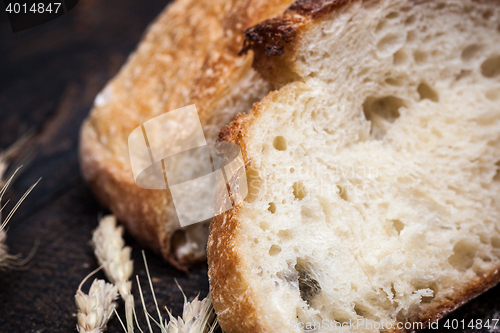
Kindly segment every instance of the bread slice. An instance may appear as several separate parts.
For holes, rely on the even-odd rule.
[[[263,20],[281,13],[291,1],[287,0],[232,0],[228,1],[188,0],[178,0],[168,7],[149,28],[138,48],[116,76],[95,99],[95,104],[89,117],[81,127],[80,156],[82,174],[102,203],[107,206],[141,243],[157,252],[179,268],[184,269],[189,265],[206,257],[207,223],[181,228],[169,192],[162,190],[149,190],[138,187],[135,183],[129,159],[128,137],[132,131],[146,121],[164,113],[191,104],[196,104],[208,143],[215,140],[220,128],[230,122],[237,113],[248,111],[254,102],[259,100],[267,94],[270,87],[251,67],[252,55],[237,56],[244,39],[243,33],[246,28]]]
[[[266,21],[248,30],[246,48],[254,50],[256,67],[278,86],[288,83],[256,104],[250,114],[241,116],[220,134],[220,140],[240,144],[246,161],[249,193],[241,205],[212,221],[208,247],[210,287],[215,309],[222,327],[227,332],[297,332],[315,328],[315,332],[367,331],[412,331],[424,327],[497,283],[500,277],[500,3],[496,1],[410,1],[406,0],[354,1],[320,1],[298,0],[281,17]]]

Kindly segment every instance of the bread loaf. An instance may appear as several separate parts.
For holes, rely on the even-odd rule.
[[[259,100],[268,93],[270,87],[251,67],[252,55],[238,56],[243,40],[243,32],[248,27],[283,11],[291,0],[237,0],[223,1],[193,0],[177,0],[164,11],[149,28],[138,48],[116,76],[95,99],[95,104],[81,131],[80,156],[82,174],[102,203],[109,208],[126,227],[130,233],[144,245],[163,255],[165,259],[180,269],[186,269],[191,263],[206,259],[207,223],[196,224],[181,229],[169,191],[138,188],[134,180],[129,159],[128,137],[132,131],[146,121],[166,112],[192,104],[196,105],[207,141],[215,141],[220,128],[230,122],[237,113],[248,111],[254,102]]]
[[[226,332],[341,332],[353,330],[363,332],[397,332],[418,330],[496,284],[500,278],[500,6],[499,1],[447,0],[424,1],[396,0],[362,1],[298,0],[281,16],[261,23],[246,32],[245,50],[255,51],[254,65],[266,78],[282,88],[270,94],[221,132],[220,140],[240,144],[246,161],[249,194],[240,206],[212,220],[208,247],[210,289],[220,324]]]

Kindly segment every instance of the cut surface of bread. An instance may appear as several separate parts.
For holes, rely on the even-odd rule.
[[[245,156],[249,193],[242,205],[212,221],[208,246],[210,286],[215,309],[222,327],[226,332],[298,332],[313,327],[319,332],[348,331],[354,327],[359,331],[412,331],[423,327],[496,284],[500,277],[500,3],[495,1],[306,1],[296,1],[282,17],[264,22],[247,32],[247,47],[256,51],[255,65],[276,85],[285,85],[256,104],[250,114],[241,116],[220,134],[221,140],[239,144]]]
[[[80,157],[82,174],[102,203],[107,206],[141,243],[159,253],[177,267],[184,269],[189,265],[206,257],[207,223],[195,224],[186,228],[180,227],[170,193],[164,190],[143,189],[136,185],[130,163],[128,145],[128,137],[133,130],[147,121],[162,114],[195,103],[208,142],[215,141],[220,128],[230,122],[237,113],[249,111],[254,103],[269,93],[270,86],[251,67],[252,55],[238,56],[245,28],[282,12],[291,0],[247,0],[213,1],[177,0],[164,11],[150,27],[137,49],[117,75],[96,98],[94,108],[82,127],[80,145]]]

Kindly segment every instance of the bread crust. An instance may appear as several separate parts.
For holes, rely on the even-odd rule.
[[[321,0],[317,1],[309,0],[297,0],[279,17],[269,19],[249,28],[245,32],[245,39],[243,47],[239,54],[245,54],[251,49],[257,52],[263,52],[270,57],[284,55],[287,44],[291,44],[295,41],[300,28],[314,20],[318,19],[322,16],[330,13],[335,10],[352,2],[351,0]]]
[[[212,220],[208,245],[208,253],[210,288],[215,309],[222,327],[227,333],[240,332],[273,332],[265,321],[265,315],[252,299],[257,299],[257,295],[251,288],[241,272],[246,269],[246,264],[238,249],[242,235],[240,229],[240,220],[238,215],[241,211],[240,206],[217,217]],[[324,17],[355,2],[348,0],[326,0],[322,1],[306,0],[298,0],[293,4],[279,17],[267,20],[245,31],[246,39],[241,53],[244,54],[250,50],[254,51],[255,56],[253,66],[269,80],[280,86],[293,81],[300,81],[299,76],[293,73],[294,54],[297,42],[303,32]],[[422,322],[425,328],[432,322],[441,318],[496,285],[500,282],[500,267],[497,267],[455,292],[452,298],[444,300],[426,311],[410,318],[410,322]],[[220,131],[219,140],[240,145],[247,170],[252,166],[253,162],[248,153],[246,147],[249,140],[248,128],[277,93],[273,92],[255,106],[248,115],[242,115]],[[395,329],[388,332],[416,332],[411,329]]]
[[[238,250],[240,233],[239,228],[240,222],[238,218],[239,207],[236,207],[224,213],[213,218],[211,223],[207,250],[209,269],[210,290],[214,307],[217,314],[219,323],[225,332],[268,332],[267,324],[262,321],[262,313],[257,309],[253,300],[255,296],[241,272],[245,264]],[[240,115],[229,125],[221,129],[218,141],[230,142],[240,145],[247,170],[251,165],[252,161],[248,159],[245,141],[245,129],[257,115],[261,102],[254,105],[252,112],[247,115]]]
[[[224,120],[219,113],[221,108],[230,107],[234,100],[225,101],[251,72],[252,54],[237,56],[243,41],[243,32],[248,27],[283,11],[292,0],[244,0],[214,1],[178,0],[165,9],[149,28],[138,48],[116,76],[96,99],[95,106],[81,128],[79,154],[82,174],[101,203],[109,208],[141,244],[160,254],[177,268],[186,270],[189,265],[205,259],[204,249],[190,255],[177,256],[174,248],[182,241],[182,234],[174,243],[171,238],[180,228],[170,194],[164,190],[148,190],[140,188],[135,184],[128,155],[128,135],[144,122],[165,112],[192,104],[196,104],[206,137],[215,139],[221,124],[226,124],[232,119]],[[238,112],[247,111],[250,106],[239,106]],[[267,93],[269,87],[261,87],[261,93]],[[254,84],[263,82],[260,78]]]
[[[358,2],[363,0],[297,0],[286,9],[281,16],[269,19],[249,28],[245,32],[245,40],[242,48],[239,54],[245,54],[251,49],[255,54],[253,65],[265,79],[279,87],[291,82],[300,80],[300,76],[294,71],[295,55],[295,50],[297,42],[303,32],[307,27],[321,19],[325,16],[336,12],[349,5],[354,2]]]

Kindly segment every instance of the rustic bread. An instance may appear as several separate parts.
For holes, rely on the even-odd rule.
[[[140,45],[118,74],[95,99],[95,104],[88,119],[84,123],[81,131],[80,156],[82,174],[102,203],[108,207],[126,227],[130,233],[146,246],[161,254],[178,268],[185,269],[189,264],[206,258],[207,223],[181,228],[169,192],[162,190],[149,190],[138,187],[135,183],[130,164],[127,141],[130,133],[146,121],[166,112],[192,104],[196,104],[207,142],[215,141],[220,128],[234,119],[235,114],[249,110],[254,102],[259,100],[267,94],[270,88],[251,67],[252,55],[238,56],[243,40],[243,33],[246,28],[263,20],[281,13],[291,1],[287,0],[246,0],[212,1],[178,0],[168,7],[149,28]]]
[[[416,1],[400,0],[360,1],[319,1],[299,0],[280,17],[263,22],[247,31],[246,49],[255,50],[255,66],[278,86],[288,83],[256,104],[250,114],[241,116],[221,132],[220,140],[240,144],[246,162],[249,193],[241,205],[212,221],[208,247],[210,287],[215,309],[222,327],[227,332],[296,332],[314,328],[314,332],[347,331],[354,327],[361,331],[377,332],[382,328],[392,332],[417,329],[440,317],[496,284],[500,277],[500,3],[496,1]]]

